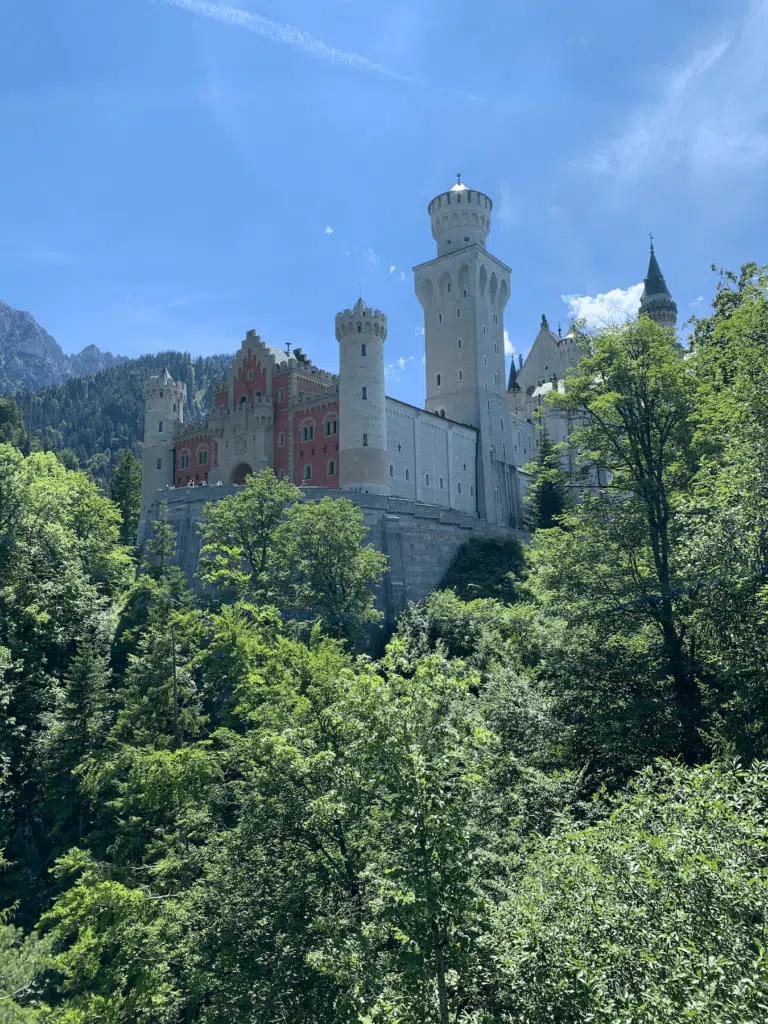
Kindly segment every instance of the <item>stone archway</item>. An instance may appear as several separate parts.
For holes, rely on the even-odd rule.
[[[245,483],[246,477],[253,474],[253,469],[248,463],[240,463],[233,472],[232,482],[237,485],[241,485]]]

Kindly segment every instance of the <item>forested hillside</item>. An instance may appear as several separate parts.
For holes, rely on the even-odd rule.
[[[266,471],[204,513],[199,570],[208,596],[196,599],[173,562],[176,540],[164,511],[142,553],[120,543],[120,512],[85,474],[68,470],[54,455],[0,444],[0,873],[0,1020],[38,1024],[750,1024],[768,1020],[768,271],[751,265],[721,280],[711,315],[697,322],[684,358],[670,332],[645,319],[585,337],[585,354],[556,400],[582,424],[568,439],[586,476],[611,482],[573,504],[548,445],[533,470],[530,546],[473,544],[461,553],[442,590],[404,614],[383,650],[370,647],[379,625],[370,590],[386,569],[384,558],[367,545],[361,510],[343,498],[303,503],[295,486]],[[135,508],[136,472],[124,455],[116,497],[122,508]],[[5,423],[7,441],[20,430],[10,408]]]
[[[143,433],[144,408],[140,381],[166,366],[174,377],[188,385],[188,418],[199,418],[207,411],[211,401],[213,383],[224,375],[231,362],[231,357],[221,356],[191,358],[189,354],[169,351],[128,361],[90,376],[70,378],[62,383],[32,391],[20,391],[14,396],[22,412],[25,428],[43,449],[72,450],[81,466],[102,483],[108,482],[115,467],[120,449],[128,448],[138,452]]]

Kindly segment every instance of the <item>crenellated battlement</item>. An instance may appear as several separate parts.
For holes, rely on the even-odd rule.
[[[387,336],[387,317],[381,310],[366,306],[362,299],[351,309],[346,309],[338,313],[335,320],[336,336],[338,342],[349,335],[356,334],[372,335],[385,341]]]

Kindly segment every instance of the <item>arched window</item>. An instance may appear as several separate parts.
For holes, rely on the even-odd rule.
[[[461,308],[459,307],[456,312],[457,312],[457,318],[461,318]]]
[[[283,389],[282,387],[278,389],[278,395],[277,393],[278,402],[282,402],[284,399],[284,387]]]
[[[157,462],[157,467],[156,465],[157,470],[161,470],[162,468],[162,459],[158,457]]]
[[[253,371],[254,370],[250,369],[247,372],[247,380],[249,381],[253,380]]]
[[[458,494],[461,494],[462,492],[462,486],[461,482],[458,482],[457,485],[457,490]]]
[[[367,400],[367,387],[363,386],[362,389],[362,400]]]
[[[311,480],[312,476],[312,467],[309,463],[304,466],[303,480],[307,481]]]
[[[426,472],[425,477],[425,483],[428,488],[430,485],[430,474]]]
[[[324,432],[325,436],[332,436],[336,434],[338,428],[337,421],[334,417],[330,419],[326,419],[324,423]]]
[[[362,342],[361,347],[361,356],[364,357],[366,356],[366,344]]]
[[[441,375],[438,373],[436,376],[436,386],[439,387],[441,386]]]
[[[505,429],[505,427],[504,418],[500,418],[500,429],[503,433]]]
[[[471,485],[470,488],[470,496],[474,496],[474,485]]]
[[[357,331],[358,333],[362,333],[362,326],[361,324],[357,324]]]
[[[336,473],[336,465],[333,459],[329,461],[327,467],[327,476],[334,476]]]
[[[405,470],[405,481],[409,483],[410,475],[410,471],[407,467]]]
[[[457,348],[460,349],[462,348],[462,340],[463,339],[459,338],[457,340]]]
[[[389,464],[389,477],[392,478],[394,477],[394,468],[393,464]]]
[[[368,446],[368,435],[367,433],[363,433],[363,437],[362,444],[364,446]]]
[[[458,370],[458,380],[461,381],[463,380],[463,372],[460,368],[460,370]]]
[[[280,431],[278,435],[278,447],[283,447],[284,445],[284,432]]]
[[[190,462],[190,455],[188,451],[184,451],[180,456],[179,463],[180,469],[188,469]]]
[[[440,476],[439,481],[439,486],[441,490],[444,489],[444,478]]]
[[[198,451],[197,458],[198,465],[208,465],[208,453],[207,449],[202,449]]]
[[[314,440],[314,424],[310,422],[303,424],[301,433],[302,441],[307,442]]]
[[[484,367],[487,367],[488,363],[487,356],[484,355],[483,358],[483,363]]]
[[[159,421],[158,426],[158,432],[162,433],[163,431],[164,433],[164,425],[163,421]]]
[[[441,324],[442,324],[442,313],[438,313],[438,323]]]

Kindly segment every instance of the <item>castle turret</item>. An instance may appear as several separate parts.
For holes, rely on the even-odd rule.
[[[639,313],[647,316],[661,326],[675,329],[678,311],[659,266],[654,250],[653,241],[651,241],[649,265],[641,298]]]
[[[144,543],[147,519],[155,491],[173,482],[174,433],[175,425],[183,423],[183,413],[186,396],[186,385],[175,382],[166,368],[162,373],[145,380],[142,387],[145,403],[144,438],[142,466],[142,493],[138,543]]]
[[[339,379],[339,467],[341,488],[379,494],[389,494],[385,390],[384,345],[387,335],[387,317],[380,311],[367,307],[361,298],[354,307],[336,314],[336,336],[340,346]]]
[[[503,314],[510,294],[510,269],[485,249],[491,222],[492,201],[484,193],[468,188],[459,180],[450,190],[435,197],[429,204],[432,232],[437,244],[437,257],[414,268],[416,292],[424,313],[425,335],[426,410],[479,430],[478,446],[477,507],[479,515],[491,522],[510,522],[511,509],[506,485],[499,477],[500,468],[511,456],[506,385]]]

